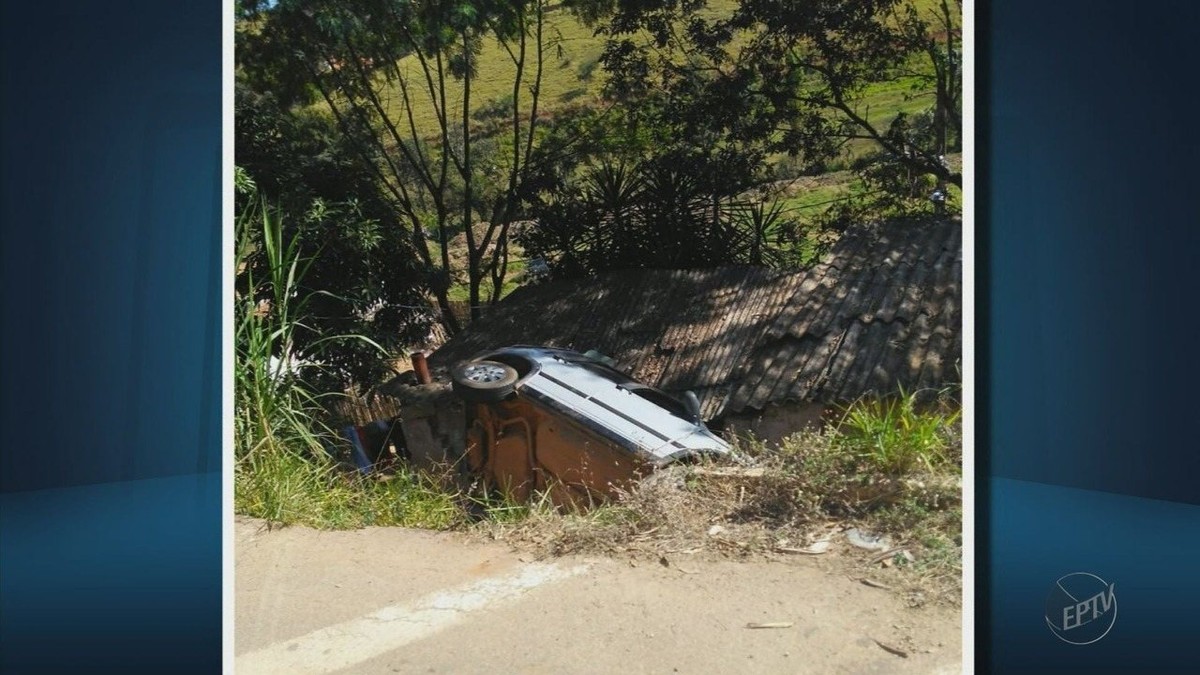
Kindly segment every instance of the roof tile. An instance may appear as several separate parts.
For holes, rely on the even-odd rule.
[[[484,350],[516,344],[532,344],[601,351],[636,378],[669,391],[695,390],[705,419],[791,400],[838,402],[896,389],[940,388],[958,381],[961,344],[962,223],[956,219],[922,224],[904,223],[863,225],[846,231],[821,262],[805,271],[783,273],[762,268],[736,267],[696,270],[634,270],[610,272],[591,279],[563,281],[522,287],[429,357],[434,366],[448,366]]]

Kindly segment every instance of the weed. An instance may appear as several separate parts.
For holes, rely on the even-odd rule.
[[[908,497],[877,511],[866,520],[866,526],[874,530],[888,533],[914,555],[914,562],[905,564],[917,578],[917,586],[933,591],[938,595],[955,597],[960,589],[962,569],[962,512],[960,504],[944,508],[935,508],[918,498]]]
[[[878,470],[889,475],[904,475],[916,470],[933,471],[949,466],[956,466],[960,458],[953,454],[952,434],[962,415],[957,408],[920,405],[916,392],[905,392],[902,388],[898,396],[880,399],[862,399],[847,408],[839,425],[839,440],[845,448],[859,457],[868,461]]]

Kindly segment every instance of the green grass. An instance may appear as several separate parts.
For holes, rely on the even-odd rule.
[[[826,211],[840,200],[862,192],[863,186],[860,180],[850,172],[842,171],[823,175],[820,182],[811,183],[802,179],[792,183],[780,200],[788,216],[802,220],[807,220]]]
[[[881,132],[886,131],[887,126],[898,113],[915,114],[929,109],[934,103],[932,93],[924,88],[913,91],[918,81],[917,77],[904,77],[899,79],[885,82],[877,82],[867,86],[862,97],[859,111]],[[927,63],[920,57],[914,57],[912,62],[914,68],[924,67]]]
[[[469,287],[466,277],[466,242],[454,239],[450,242],[452,267],[457,273],[448,290],[448,299],[455,301],[469,301]],[[500,298],[504,298],[524,283],[524,274],[529,262],[523,258],[524,253],[520,246],[510,242],[509,247],[509,260]],[[485,302],[489,299],[493,288],[490,276],[486,276],[480,284],[480,297]],[[441,248],[437,241],[429,241],[431,254],[435,260],[440,260]]]
[[[544,33],[546,45],[543,51],[543,76],[539,104],[540,114],[550,115],[567,106],[599,104],[605,74],[599,60],[604,48],[604,36],[594,36],[594,30],[584,25],[562,6],[556,6],[546,12]],[[511,104],[516,66],[500,41],[489,38],[484,41],[471,91],[473,115],[498,101]],[[907,77],[892,82],[876,83],[866,88],[859,110],[883,130],[898,112],[915,113],[927,108],[931,102],[928,96],[913,98],[911,88],[915,78]],[[414,119],[419,132],[428,140],[437,140],[439,130],[435,110],[426,99],[418,97],[414,102]],[[404,120],[403,101],[397,86],[388,86],[383,89],[384,105],[392,119]],[[525,82],[521,96],[523,116],[529,112],[528,83],[532,80],[537,62],[531,43],[528,49]],[[737,0],[713,0],[705,14],[710,17],[729,16],[737,5]],[[452,80],[447,93],[447,104],[457,118],[462,106],[462,84]],[[414,56],[401,61],[401,69],[418,82],[422,81],[419,63]],[[915,0],[915,5],[927,17],[937,5],[937,0]],[[869,141],[857,141],[852,145],[854,153],[870,145]],[[919,59],[913,62],[922,65]]]
[[[955,445],[954,430],[960,419],[961,411],[955,406],[944,404],[922,404],[915,393],[900,390],[899,395],[878,399],[874,398],[861,400],[847,407],[840,422],[839,443],[857,458],[865,461],[877,470],[888,475],[905,475],[915,471],[932,472],[948,468],[960,468],[961,454],[954,454]]]
[[[502,299],[521,286],[523,282],[523,273],[527,266],[526,261],[509,261],[508,271],[503,284],[500,297]],[[452,284],[448,291],[448,299],[455,301],[469,301],[469,286],[465,281]],[[480,297],[485,303],[489,297],[494,287],[489,276],[480,285]]]
[[[567,105],[588,105],[597,102],[603,82],[603,69],[598,63],[603,47],[603,39],[592,36],[593,31],[579,22],[566,9],[556,8],[545,13],[545,43],[542,62],[543,74],[539,102],[540,113],[550,113]],[[511,104],[516,65],[499,40],[485,39],[478,61],[478,72],[471,85],[473,115],[496,101],[506,101]],[[428,139],[436,139],[439,128],[434,107],[423,97],[414,101],[414,120],[419,131]],[[526,81],[521,94],[521,109],[526,116],[530,106],[528,83],[532,81],[538,61],[531,43],[527,48]],[[393,119],[405,119],[402,98],[397,87],[386,87],[383,92],[388,112]],[[447,95],[447,106],[456,113],[462,109],[463,91],[461,83],[451,80]],[[414,56],[401,60],[401,68],[413,79],[422,77],[418,60]]]
[[[271,453],[262,453],[241,464],[235,474],[235,508],[237,512],[279,523],[305,525],[321,529],[348,529],[366,526],[399,526],[435,529],[451,529],[459,527],[466,521],[466,514],[456,496],[431,479],[410,473],[400,473],[381,479],[347,474],[325,459],[300,454],[285,448]]]

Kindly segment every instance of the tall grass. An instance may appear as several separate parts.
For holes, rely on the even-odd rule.
[[[313,258],[304,256],[298,238],[286,238],[281,214],[257,197],[236,222],[237,248],[234,260],[239,279],[235,310],[235,509],[240,513],[282,523],[296,523],[325,528],[344,528],[368,525],[399,525],[442,529],[458,526],[465,517],[454,496],[429,478],[404,471],[381,481],[341,471],[327,451],[337,436],[326,423],[324,396],[310,390],[296,374],[300,366],[295,349],[297,332],[304,329],[303,317],[314,291],[305,290],[301,282]]]
[[[267,454],[305,450],[319,455],[322,448],[319,434],[318,401],[298,380],[292,371],[296,330],[302,326],[298,318],[308,299],[299,294],[299,282],[310,263],[302,260],[297,240],[284,242],[281,216],[261,201],[246,210],[237,221],[237,247],[234,264],[244,281],[238,291],[235,308],[236,369],[235,374],[235,433],[237,458],[252,463]],[[258,278],[264,266],[267,278]],[[262,265],[255,264],[254,258],[262,258]]]

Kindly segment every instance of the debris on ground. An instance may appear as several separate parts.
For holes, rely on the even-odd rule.
[[[868,564],[877,564],[882,562],[885,566],[889,566],[898,558],[905,560],[908,563],[913,563],[916,559],[914,555],[905,548],[900,547],[898,548],[891,548],[884,551],[884,552],[869,559]]]
[[[850,528],[845,533],[848,541],[855,546],[866,550],[885,551],[891,547],[890,541],[885,537],[881,535],[866,533],[856,528]]]
[[[872,638],[877,645],[886,651],[902,658],[907,658],[909,653],[896,647],[891,646],[876,639]]]
[[[796,548],[781,546],[775,546],[774,551],[781,553],[816,555],[825,553],[829,550],[831,543],[827,540],[816,541],[810,546],[803,548]]]
[[[726,467],[714,468],[696,467],[693,471],[693,475],[720,478],[763,478],[766,474],[766,469],[763,467]]]

